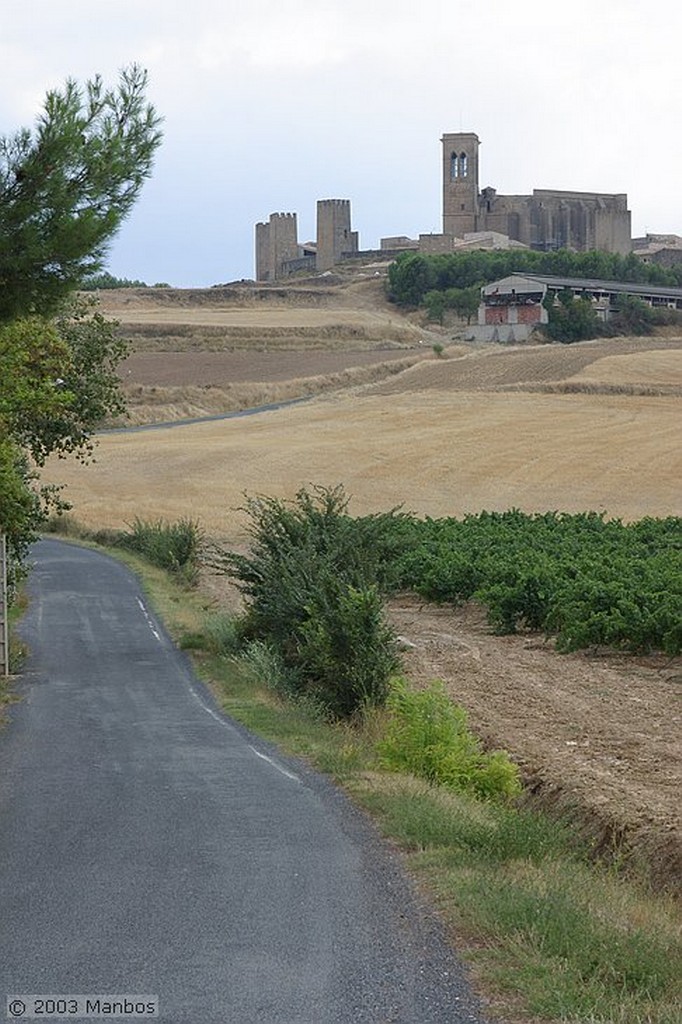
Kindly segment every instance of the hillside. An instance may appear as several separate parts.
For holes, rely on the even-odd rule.
[[[155,330],[156,351],[146,343],[152,335],[135,335],[137,349],[126,367],[126,386],[160,398],[152,416],[170,408],[175,416],[239,400],[252,404],[328,389],[298,405],[246,417],[102,434],[93,466],[58,461],[47,467],[46,480],[65,483],[76,517],[91,527],[121,526],[135,518],[194,516],[210,534],[243,543],[244,518],[239,509],[245,492],[290,496],[303,484],[344,484],[357,514],[402,505],[420,515],[453,515],[514,506],[528,511],[597,509],[624,519],[682,514],[682,338],[616,339],[563,346],[448,345],[442,359],[430,347],[437,336],[384,303],[378,282],[322,287],[312,306],[301,290],[255,300],[252,294],[229,308],[219,296],[204,299],[117,295],[106,299],[124,322]],[[679,870],[680,829],[678,799],[682,768],[674,690],[682,678],[680,659],[620,657],[593,652],[561,656],[539,637],[493,637],[477,609],[425,608],[409,598],[391,606],[393,621],[408,642],[407,666],[415,682],[443,677],[489,744],[508,748],[523,767],[528,783],[548,802],[576,805],[601,843],[636,850],[661,880],[670,881]],[[181,328],[192,332],[192,348],[177,346]],[[208,581],[214,595],[225,596],[221,581]]]

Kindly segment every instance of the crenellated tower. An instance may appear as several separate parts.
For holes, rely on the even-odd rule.
[[[351,230],[350,200],[328,199],[317,201],[317,249],[316,268],[318,272],[328,270],[341,260],[342,253],[354,253],[358,251],[358,233]]]
[[[271,213],[268,222],[256,223],[256,278],[260,281],[274,281],[283,276],[283,266],[286,262],[297,259],[299,252],[297,233],[297,213]]]

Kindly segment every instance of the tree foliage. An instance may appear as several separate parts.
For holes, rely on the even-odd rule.
[[[20,560],[50,505],[60,501],[54,488],[38,488],[36,471],[50,455],[73,453],[86,460],[92,449],[92,432],[105,416],[123,412],[116,368],[128,347],[117,335],[116,324],[106,321],[89,301],[72,298],[84,275],[99,271],[107,245],[130,210],[152,168],[153,155],[160,142],[159,117],[145,99],[147,73],[135,65],[122,72],[116,89],[106,89],[98,76],[81,87],[70,79],[62,89],[49,92],[35,127],[0,139],[0,434],[0,531],[6,532],[14,558]]]
[[[100,76],[86,82],[84,89],[73,80],[47,94],[43,110],[33,130],[25,128],[11,136],[0,138],[0,323],[20,317],[55,313],[61,301],[80,284],[83,277],[100,270],[106,247],[135,202],[143,184],[151,172],[153,157],[161,138],[158,115],[145,98],[147,74],[135,64],[122,72],[116,89],[106,89]]]
[[[391,300],[401,305],[419,306],[429,292],[479,288],[483,285],[518,272],[557,276],[597,279],[665,286],[682,287],[682,266],[666,268],[654,263],[646,264],[633,253],[624,256],[596,251],[579,253],[564,249],[546,253],[520,249],[429,255],[411,252],[400,255],[388,270],[388,293]]]
[[[36,489],[36,469],[52,454],[64,455],[72,453],[82,460],[89,458],[93,448],[92,433],[105,416],[121,414],[124,410],[116,367],[127,351],[128,344],[118,336],[116,323],[107,320],[97,312],[93,301],[73,298],[56,318],[27,317],[0,326],[0,429],[0,530],[7,533],[14,556],[20,560],[48,510],[60,502],[55,488]]]
[[[110,290],[126,288],[148,288],[147,283],[141,280],[135,279],[120,278],[113,275],[107,271],[103,271],[99,273],[90,275],[81,282],[81,290],[88,291],[93,291],[101,289],[106,290]]]
[[[552,293],[547,293],[550,299],[548,312],[549,320],[545,330],[547,334],[552,340],[564,343],[571,343],[596,337],[599,332],[600,324],[595,310],[589,299],[574,297],[572,291],[568,289],[559,293],[557,301],[552,301]]]

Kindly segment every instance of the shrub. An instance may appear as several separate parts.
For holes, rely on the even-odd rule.
[[[307,610],[307,617],[301,626],[299,635],[298,666],[306,681],[306,688],[337,718],[349,717],[359,709],[383,705],[387,696],[390,676],[399,666],[395,637],[384,621],[382,602],[376,586],[356,590],[334,577],[317,586]]]
[[[396,571],[394,554],[405,542],[398,529],[388,528],[387,521],[400,518],[392,514],[355,520],[346,514],[347,500],[341,488],[315,488],[312,492],[302,489],[292,503],[266,497],[250,499],[245,506],[250,518],[251,550],[247,555],[214,549],[213,566],[236,580],[248,604],[243,630],[247,639],[263,641],[279,656],[290,691],[321,701],[334,717],[347,717],[369,705],[380,705],[386,697],[389,676],[398,664],[393,634],[384,621],[379,591],[391,585]]]
[[[382,765],[387,768],[404,771],[454,790],[471,792],[483,798],[512,798],[521,792],[518,768],[504,752],[486,753],[468,728],[466,711],[449,700],[442,684],[435,683],[425,691],[410,691],[404,681],[394,683],[387,705],[392,713],[385,738],[377,745]]]
[[[600,324],[595,310],[589,299],[574,298],[569,289],[559,293],[559,303],[550,304],[548,312],[549,321],[545,328],[545,332],[552,340],[564,343],[572,343],[597,337],[600,329]]]

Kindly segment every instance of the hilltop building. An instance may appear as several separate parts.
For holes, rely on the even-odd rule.
[[[617,309],[619,298],[625,295],[634,296],[651,307],[682,311],[682,288],[657,286],[624,282],[530,274],[513,274],[482,287],[477,324],[468,329],[468,338],[479,341],[518,342],[527,340],[535,329],[548,323],[548,313],[545,307],[545,301],[548,291],[556,297],[559,292],[570,290],[576,298],[590,299],[598,317],[606,322]]]
[[[682,264],[682,237],[674,234],[647,234],[645,237],[632,239],[633,251],[643,262],[649,263],[653,262],[665,267],[674,267]]]
[[[330,269],[343,259],[358,253],[358,232],[351,229],[350,200],[328,199],[317,201],[317,242],[299,245],[297,238],[297,215],[293,213],[272,213],[268,221],[256,224],[256,278],[260,281],[275,281],[289,276],[297,271],[322,272]]]
[[[479,137],[473,132],[445,133],[442,138],[442,233],[422,234],[416,239],[399,236],[382,238],[379,255],[387,259],[398,251],[415,250],[426,253],[454,252],[462,249],[527,247],[544,251],[563,248],[579,251],[598,250],[625,255],[631,251],[631,217],[625,194],[613,194],[536,189],[529,195],[501,195],[492,187],[479,188]],[[297,240],[296,213],[273,213],[268,222],[256,224],[256,276],[259,281],[275,281],[301,270],[324,272],[352,256],[375,254],[359,252],[358,232],[351,230],[350,200],[328,199],[317,202],[317,241],[301,247]],[[664,236],[646,236],[652,240]]]
[[[613,194],[535,189],[531,195],[501,195],[492,187],[479,188],[479,139],[476,133],[446,133],[442,138],[442,203],[443,235],[420,235],[420,250],[434,252],[453,251],[456,247],[455,240],[473,232],[495,232],[530,248],[544,251],[562,248],[570,248],[577,251],[598,250],[626,255],[631,249],[631,218],[625,194]]]

